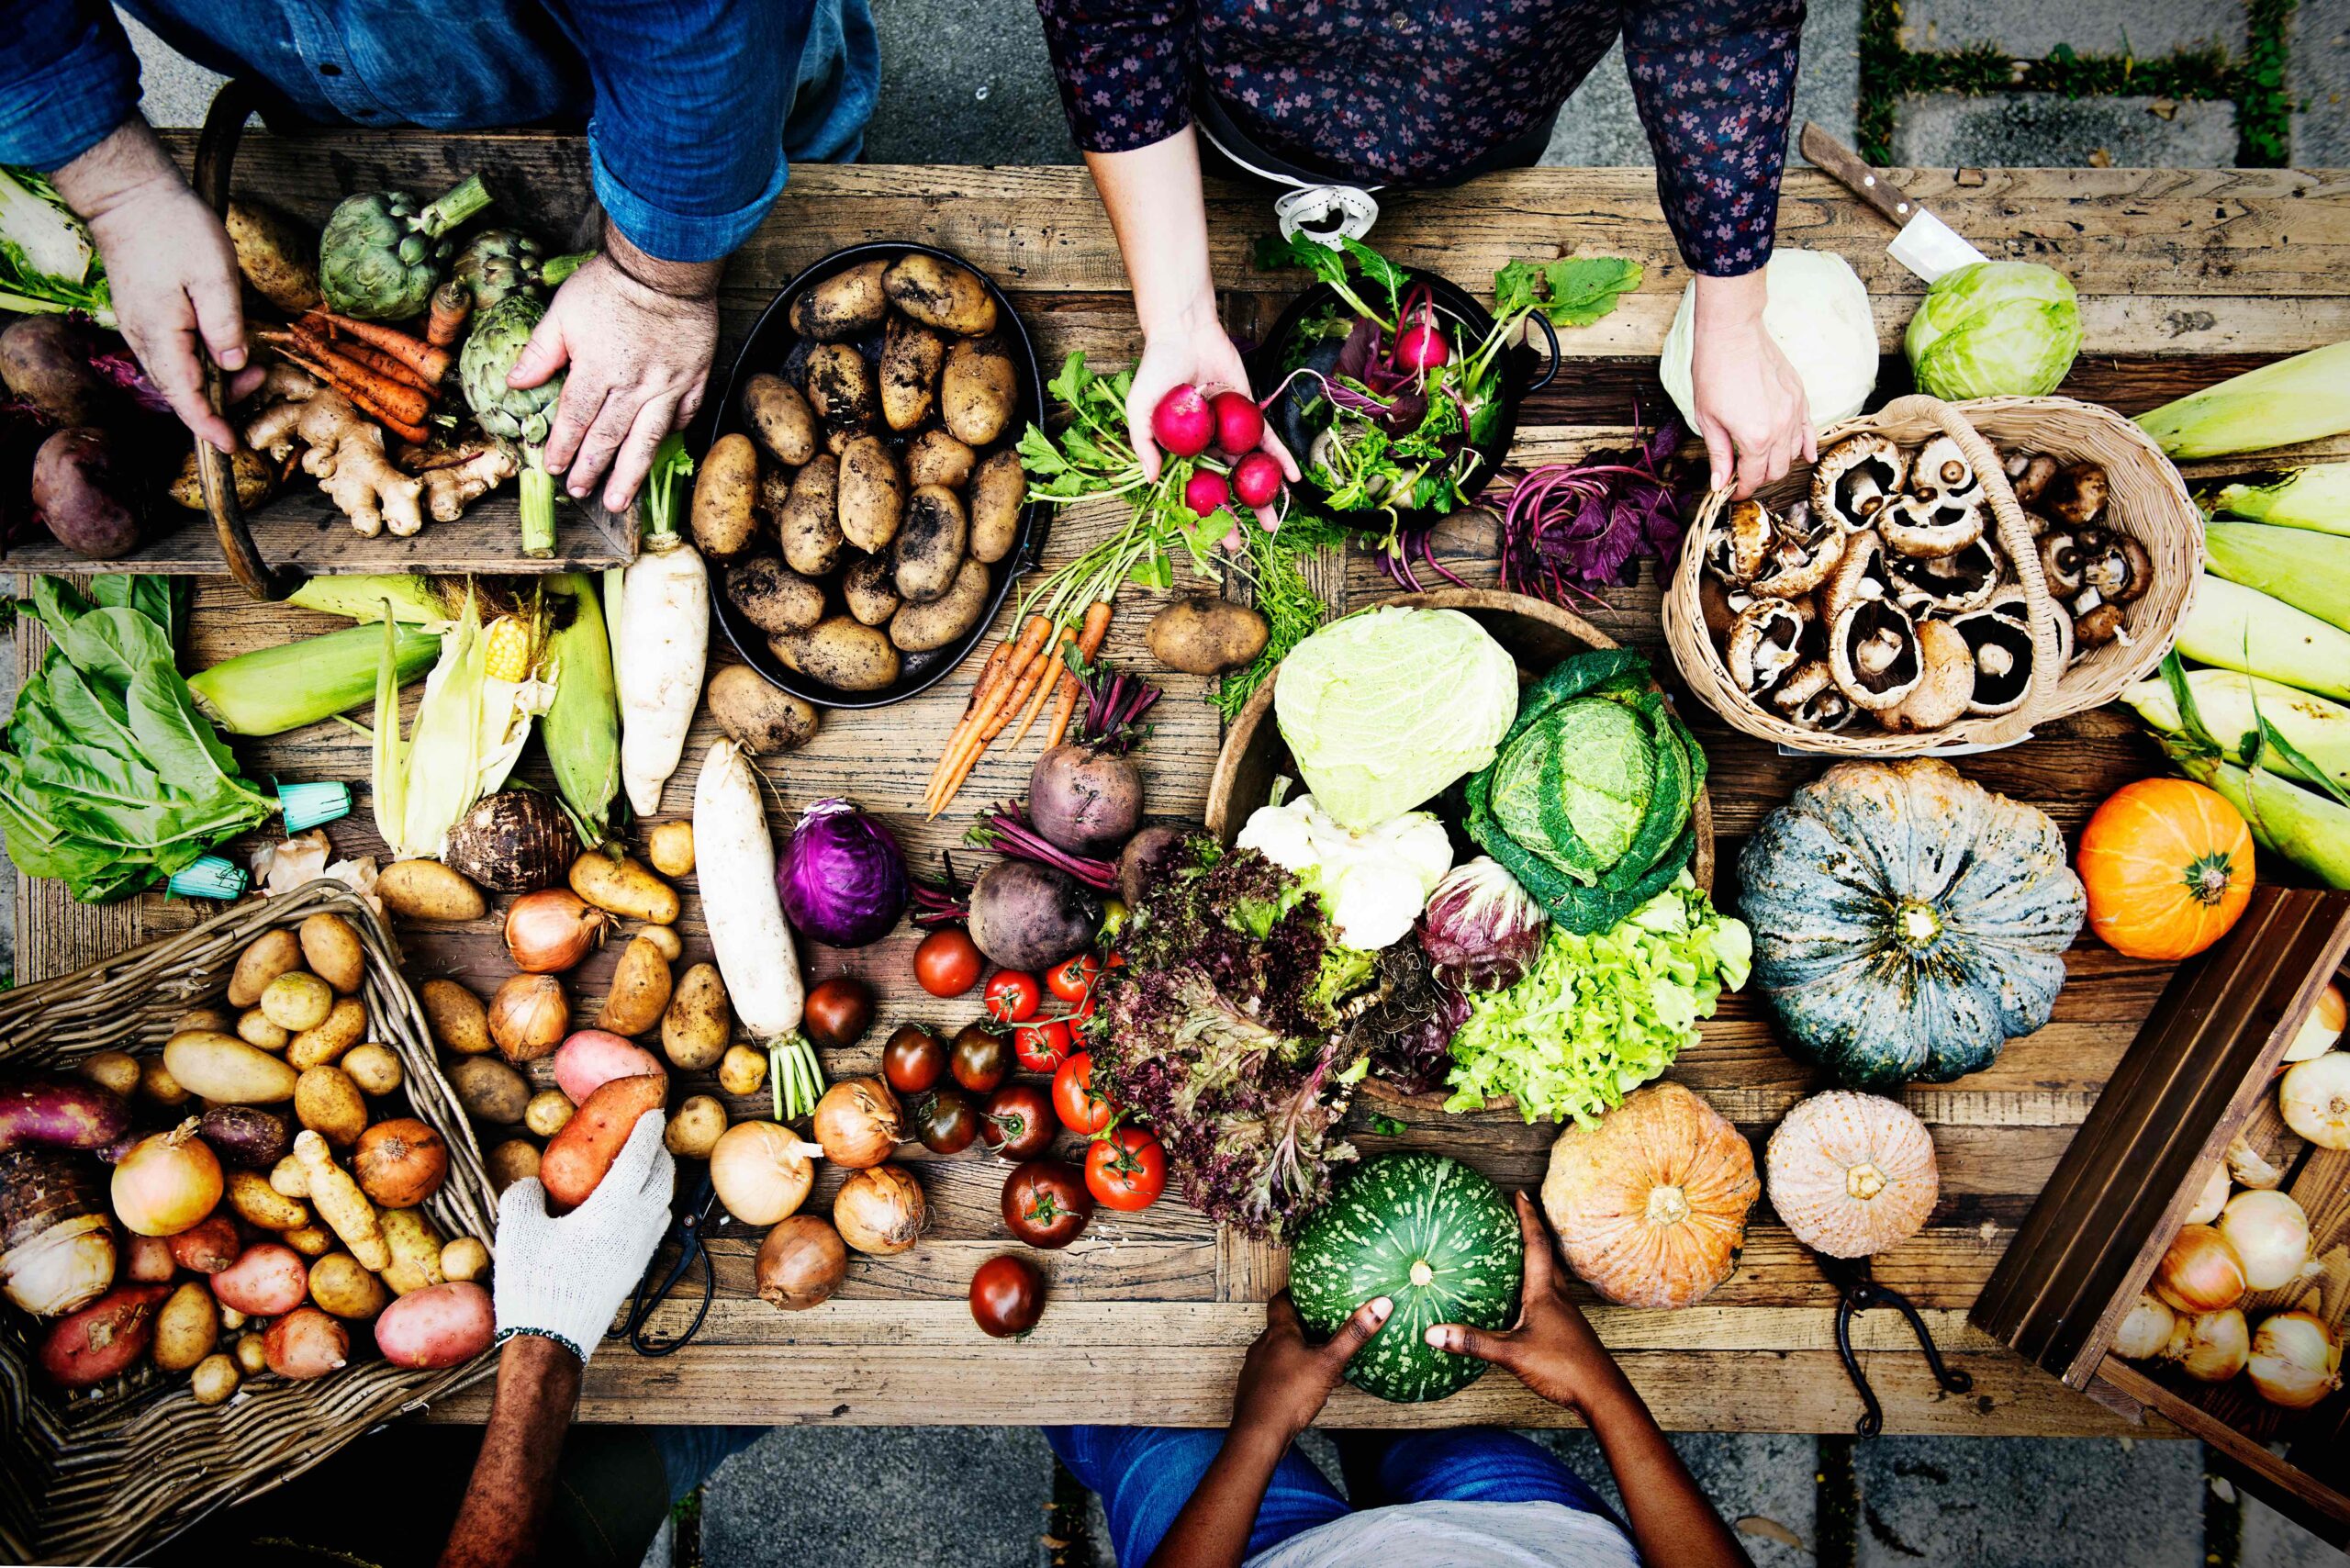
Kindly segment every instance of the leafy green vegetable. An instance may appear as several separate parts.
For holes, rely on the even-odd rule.
[[[2036,396],[2053,391],[2068,373],[2080,343],[2079,314],[2074,285],[2062,274],[2039,263],[1980,262],[1957,268],[1936,279],[1906,330],[1904,348],[1921,390],[1950,400],[2004,395]]]
[[[1344,547],[1346,531],[1326,520],[1293,507],[1276,532],[1250,526],[1242,530],[1248,549],[1241,567],[1252,585],[1254,607],[1266,617],[1269,628],[1268,644],[1247,668],[1225,677],[1208,698],[1227,722],[1235,719],[1263,682],[1297,644],[1329,621],[1331,610],[1303,574],[1304,557],[1326,548]]]
[[[1585,1125],[1662,1072],[1698,1036],[1697,1022],[1713,1014],[1720,993],[1744,985],[1751,959],[1751,936],[1741,922],[1720,914],[1684,871],[1623,920],[1597,934],[1579,934],[1555,924],[1534,964],[1520,983],[1502,991],[1472,993],[1469,1017],[1452,1036],[1449,1111],[1479,1108],[1489,1095],[1512,1095],[1527,1120],[1571,1115]]]
[[[85,226],[72,213],[49,180],[30,169],[0,163],[0,308],[31,314],[82,310],[110,330],[117,325],[104,264]]]
[[[11,859],[28,875],[60,878],[82,902],[106,902],[168,878],[220,841],[264,822],[276,809],[274,799],[248,782],[176,672],[170,627],[178,611],[178,590],[137,578],[98,577],[89,599],[58,578],[35,577],[27,610],[40,619],[53,644],[17,696],[0,752],[0,821]]]

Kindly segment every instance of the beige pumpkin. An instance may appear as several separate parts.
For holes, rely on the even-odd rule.
[[[1930,1136],[1919,1119],[1896,1101],[1860,1092],[1834,1090],[1800,1102],[1774,1131],[1765,1154],[1771,1204],[1798,1240],[1820,1253],[1841,1258],[1866,1257],[1887,1249],[1920,1231],[1939,1196],[1938,1167]]]
[[[1540,1196],[1567,1260],[1576,1274],[1609,1301],[1642,1307],[1682,1307],[1699,1302],[1729,1277],[1744,1238],[1747,1215],[1761,1193],[1751,1147],[1729,1123],[1688,1089],[1669,1081],[1635,1091],[1594,1126],[1569,1126],[1554,1146]]]

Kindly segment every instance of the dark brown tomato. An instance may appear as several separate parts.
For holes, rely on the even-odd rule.
[[[884,1075],[890,1088],[901,1093],[918,1093],[934,1087],[946,1071],[948,1054],[946,1044],[934,1032],[918,1025],[905,1025],[894,1031],[883,1051]]]
[[[1035,1158],[1016,1168],[1007,1179],[1002,1196],[1002,1215],[1015,1238],[1039,1249],[1054,1249],[1067,1246],[1083,1231],[1096,1204],[1079,1169],[1063,1161]]]
[[[950,1067],[957,1083],[974,1093],[990,1093],[1002,1083],[1012,1066],[1012,1052],[1005,1036],[977,1023],[966,1026],[954,1040]]]
[[[862,1036],[874,1020],[874,999],[869,987],[852,976],[835,976],[818,984],[808,993],[803,1005],[802,1027],[813,1044],[830,1049],[845,1048]]]
[[[1047,1092],[1026,1082],[1013,1082],[997,1089],[987,1102],[981,1119],[981,1137],[990,1149],[1001,1158],[1016,1162],[1032,1159],[1050,1148],[1058,1126]]]
[[[968,1292],[974,1319],[982,1331],[995,1338],[1016,1338],[1033,1328],[1041,1316],[1046,1293],[1045,1278],[1031,1260],[1016,1254],[1004,1254],[985,1261],[975,1273]]]
[[[952,1087],[941,1087],[913,1102],[913,1126],[915,1135],[925,1148],[937,1154],[951,1155],[962,1152],[979,1136],[982,1119],[968,1097]]]

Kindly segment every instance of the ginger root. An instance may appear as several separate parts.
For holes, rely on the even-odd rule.
[[[519,465],[511,449],[502,443],[492,443],[458,463],[429,468],[421,476],[427,509],[433,521],[456,521],[467,505],[519,472]]]
[[[260,390],[265,406],[243,431],[245,445],[282,460],[297,443],[305,447],[300,467],[320,482],[320,487],[364,537],[375,538],[387,526],[395,536],[407,537],[420,531],[422,482],[397,472],[386,454],[384,433],[346,398],[294,367],[279,362],[270,366]]]

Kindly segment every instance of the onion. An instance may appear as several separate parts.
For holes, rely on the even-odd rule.
[[[774,1122],[743,1122],[728,1128],[711,1148],[709,1170],[715,1193],[730,1213],[747,1225],[775,1225],[795,1213],[811,1190],[814,1177],[812,1162],[823,1150],[799,1138],[789,1128]]]
[[[826,1158],[845,1168],[860,1170],[878,1166],[892,1153],[901,1135],[901,1109],[891,1092],[881,1079],[867,1077],[839,1081],[831,1086],[817,1103],[811,1126]]]
[[[2338,985],[2329,984],[2322,991],[2309,1016],[2300,1024],[2282,1059],[2288,1064],[2315,1058],[2333,1048],[2350,1023],[2350,1005],[2345,1005],[2344,994]]]
[[[2223,1162],[2221,1166],[2215,1167],[2195,1202],[2183,1217],[2182,1223],[2188,1225],[2210,1225],[2218,1218],[2223,1209],[2230,1193],[2230,1174]]]
[[[2199,1224],[2183,1226],[2158,1264],[2153,1285],[2154,1293],[2173,1308],[2188,1315],[2212,1313],[2233,1306],[2249,1288],[2242,1261],[2225,1238],[2211,1226]]]
[[[548,974],[567,970],[577,965],[599,942],[611,917],[590,905],[567,888],[552,888],[521,895],[509,908],[505,923],[505,939],[509,957],[518,968],[528,972]]]
[[[2241,1193],[2228,1203],[2217,1228],[2240,1259],[2248,1287],[2260,1291],[2278,1289],[2300,1277],[2309,1259],[2311,1234],[2304,1212],[2294,1199],[2282,1192],[2260,1190]]]
[[[2229,1177],[2238,1186],[2258,1190],[2270,1190],[2281,1185],[2285,1172],[2252,1148],[2240,1134],[2231,1143],[2224,1155],[2224,1164]]]
[[[2131,1360],[2148,1360],[2163,1354],[2178,1322],[2171,1308],[2153,1295],[2142,1294],[2115,1333],[2112,1348],[2115,1353]]]
[[[922,1189],[913,1176],[901,1165],[881,1165],[855,1172],[834,1197],[833,1217],[843,1241],[858,1251],[877,1255],[895,1254],[912,1247],[923,1228],[926,1207]]]
[[[2350,1150],[2350,1054],[2335,1049],[2295,1064],[2285,1074],[2279,1085],[2279,1108],[2287,1124],[2296,1133],[2317,1146],[2333,1150]]]
[[[209,1147],[196,1136],[197,1122],[191,1118],[171,1132],[150,1136],[134,1146],[114,1168],[109,1196],[116,1214],[128,1229],[141,1236],[169,1237],[192,1228],[210,1214],[223,1195],[224,1179],[219,1162]]]
[[[2245,1320],[2241,1311],[2232,1307],[2190,1317],[2181,1317],[2165,1353],[2189,1376],[2204,1383],[2224,1383],[2244,1370],[2249,1354],[2249,1338]]]
[[[2303,1310],[2275,1314],[2263,1321],[2254,1336],[2244,1371],[2262,1398],[2271,1404],[2289,1409],[2306,1409],[2319,1403],[2341,1385],[2340,1368],[2342,1347],[2337,1332],[2322,1319]]]
[[[755,1260],[758,1296],[782,1310],[798,1311],[814,1307],[832,1297],[845,1276],[847,1251],[838,1232],[822,1217],[796,1214],[777,1225],[765,1239]]]
[[[550,973],[523,973],[513,976],[502,984],[487,1007],[487,1030],[499,1051],[508,1060],[520,1066],[549,1054],[564,1038],[569,1024],[570,1010],[562,982]]]

